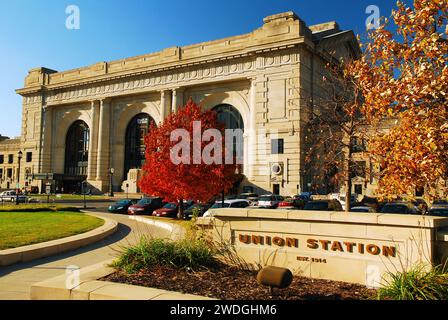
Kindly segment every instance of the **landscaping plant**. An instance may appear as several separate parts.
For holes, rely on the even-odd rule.
[[[446,268],[440,266],[434,267],[428,270],[426,266],[417,266],[410,270],[411,271],[394,273],[390,272],[386,275],[388,279],[385,286],[380,289],[378,293],[378,299],[385,300],[444,300],[448,299],[448,274]]]
[[[205,241],[200,240],[192,241],[189,239],[175,241],[162,239],[152,239],[143,237],[138,244],[124,249],[118,260],[113,263],[113,267],[129,274],[133,274],[143,270],[158,266],[169,266],[181,269],[195,271],[215,265],[216,261],[213,250],[212,251]]]

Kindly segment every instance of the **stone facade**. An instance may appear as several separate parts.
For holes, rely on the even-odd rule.
[[[373,287],[379,287],[389,281],[388,272],[396,273],[409,270],[416,266],[445,265],[448,257],[448,218],[412,215],[380,214],[347,213],[340,212],[250,209],[211,209],[211,217],[200,217],[197,222],[218,247],[226,248],[231,262],[238,261],[233,253],[246,263],[257,266],[276,266],[290,269],[294,274],[314,278],[357,283]]]
[[[248,34],[182,47],[172,47],[159,52],[110,62],[101,62],[94,65],[74,70],[59,72],[45,68],[31,69],[25,80],[25,87],[16,91],[23,97],[22,134],[19,147],[25,153],[32,152],[32,159],[29,165],[33,174],[52,174],[55,179],[64,179],[67,131],[74,122],[81,120],[89,127],[88,158],[86,178],[91,188],[98,192],[106,192],[109,188],[109,170],[113,167],[115,171],[112,177],[114,191],[121,191],[123,183],[128,177],[125,171],[125,147],[126,130],[132,118],[142,113],[148,114],[158,124],[170,113],[174,111],[191,97],[206,110],[224,104],[233,106],[240,114],[244,123],[244,180],[240,186],[240,191],[249,190],[259,193],[278,191],[283,195],[291,195],[305,190],[307,185],[303,149],[304,132],[300,129],[307,118],[308,98],[318,94],[319,88],[314,85],[330,59],[359,55],[359,47],[352,31],[341,31],[335,22],[327,23],[309,27],[291,11],[265,18],[262,27]],[[283,139],[283,152],[271,155],[271,143],[273,139]],[[45,176],[35,175],[32,183],[41,187],[45,182]],[[282,169],[279,174],[271,173],[272,164],[279,164]],[[21,182],[25,181],[25,171],[21,171]]]

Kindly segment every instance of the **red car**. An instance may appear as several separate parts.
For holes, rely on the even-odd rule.
[[[177,203],[167,203],[161,208],[154,211],[153,210],[152,216],[161,217],[176,217],[178,212],[178,208],[179,208]]]
[[[303,208],[305,204],[303,200],[298,198],[293,198],[295,199],[287,199],[279,203],[278,208],[279,209],[287,209],[292,210],[303,209]]]
[[[133,205],[128,208],[128,214],[131,215],[139,215],[152,214],[153,211],[162,207],[163,203],[161,198],[153,197],[151,198],[144,198],[137,202],[137,204]]]

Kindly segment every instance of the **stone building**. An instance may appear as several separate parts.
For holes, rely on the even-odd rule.
[[[307,120],[309,100],[320,93],[317,81],[329,60],[357,56],[360,51],[353,31],[342,31],[335,21],[308,27],[293,11],[266,17],[261,27],[248,34],[182,47],[174,47],[158,52],[111,62],[102,62],[78,69],[60,72],[43,67],[30,70],[23,88],[16,91],[23,97],[22,134],[20,140],[0,143],[0,154],[17,154],[18,149],[23,151],[25,159],[21,173],[21,185],[29,184],[41,188],[50,181],[60,190],[67,192],[75,191],[85,179],[91,188],[97,192],[108,192],[111,179],[114,191],[121,191],[128,185],[133,190],[144,156],[143,138],[152,120],[157,124],[191,97],[205,109],[214,109],[227,126],[233,129],[240,128],[244,130],[244,178],[237,191],[270,192],[291,195],[307,189],[311,182],[305,169],[302,126]],[[0,164],[0,168],[10,167]]]

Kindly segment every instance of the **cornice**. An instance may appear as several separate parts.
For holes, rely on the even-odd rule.
[[[181,61],[177,63],[170,63],[165,65],[161,64],[150,67],[142,67],[127,71],[98,75],[79,80],[80,79],[71,80],[61,83],[21,88],[16,90],[17,93],[23,96],[37,93],[84,86],[92,84],[99,84],[119,80],[163,72],[185,69],[194,66],[199,66],[203,65],[248,57],[254,58],[258,55],[265,53],[288,49],[299,45],[305,42],[303,37],[297,37],[296,39],[280,42],[275,45],[258,46],[233,54],[224,56],[220,54],[203,58],[191,59],[185,62]]]

